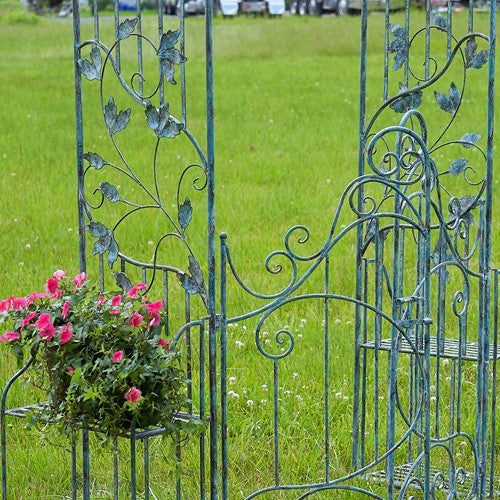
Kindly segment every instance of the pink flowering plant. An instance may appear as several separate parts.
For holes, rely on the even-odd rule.
[[[25,360],[28,350],[35,355],[33,365],[36,381],[44,380],[49,400],[33,418],[39,422],[54,421],[67,430],[86,425],[99,428],[107,435],[114,437],[125,433],[133,425],[138,428],[161,426],[172,432],[196,429],[198,422],[175,418],[177,413],[187,406],[186,379],[179,360],[179,355],[173,348],[170,340],[162,336],[163,301],[150,302],[143,295],[146,285],[139,283],[126,292],[102,295],[82,272],[70,280],[63,271],[57,271],[46,282],[44,292],[35,292],[25,297],[10,297],[0,301],[0,322],[7,326],[0,338],[0,343],[8,345],[21,364]]]

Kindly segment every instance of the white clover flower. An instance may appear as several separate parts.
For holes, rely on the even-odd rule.
[[[267,384],[263,384],[261,387],[264,392],[268,391],[268,387]]]
[[[299,376],[297,372],[294,372],[292,375],[293,379],[297,379],[298,377]]]
[[[445,358],[446,359],[443,359],[442,363],[444,364],[442,365],[446,365],[445,366],[449,364],[449,359]]]
[[[300,323],[302,324],[306,324],[307,322],[308,321],[304,318],[301,318]]]
[[[303,338],[303,336],[300,332],[297,336],[299,338]]]
[[[247,399],[246,405],[250,407],[254,405],[254,401],[250,399],[248,401]]]
[[[334,322],[336,324],[340,324],[341,322],[342,321],[338,318],[336,318]]]
[[[297,394],[295,397],[298,402],[302,402],[302,398],[301,396]]]
[[[343,397],[343,393],[339,391],[340,392],[336,392],[335,395],[336,398],[341,399]]]
[[[436,398],[437,397],[433,396],[430,398],[430,402],[436,402]]]
[[[244,343],[242,341],[238,340],[235,341],[235,346],[240,349],[244,347]]]
[[[268,339],[265,339],[264,344],[266,345],[270,345],[271,343],[272,342]]]
[[[234,399],[238,399],[240,397],[239,394],[235,393],[237,392],[231,391],[231,395],[233,398]]]
[[[234,384],[236,382],[236,378],[235,376],[231,376],[230,378],[229,376],[228,382],[229,380],[229,384]]]
[[[292,394],[292,391],[290,390],[286,390],[285,389],[284,394],[288,396]]]
[[[267,403],[267,399],[261,399],[260,401],[260,405],[261,404],[263,405]]]
[[[349,320],[345,323],[348,325],[352,325],[354,323],[350,320]]]
[[[27,243],[25,246],[26,249],[30,249],[31,248],[31,244]]]

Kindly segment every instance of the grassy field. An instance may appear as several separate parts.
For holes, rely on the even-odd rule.
[[[264,19],[244,18],[215,21],[217,232],[226,231],[238,271],[253,288],[270,294],[286,282],[286,277],[267,274],[263,262],[270,251],[283,247],[283,235],[292,224],[305,224],[312,234],[306,246],[311,253],[321,246],[330,229],[332,216],[344,187],[357,173],[359,90],[359,16]],[[72,30],[70,19],[45,20],[19,13],[12,3],[0,2],[0,281],[0,297],[25,294],[39,287],[56,268],[78,271],[78,245],[74,129]],[[314,482],[323,474],[322,384],[323,352],[321,332],[322,311],[321,304],[303,304],[275,319],[262,341],[272,337],[272,328],[288,323],[298,343],[292,356],[280,364],[279,396],[282,400],[280,445],[283,481]],[[232,325],[229,331],[230,498],[240,498],[256,488],[272,484],[272,363],[258,354],[253,340],[254,321]],[[352,307],[332,305],[330,315],[334,331],[331,341],[331,477],[350,471],[352,380]],[[25,435],[17,423],[12,444],[12,499],[68,498],[69,455],[63,442],[54,454],[32,433]],[[188,121],[190,130],[205,144],[203,19],[187,20]],[[484,138],[486,102],[484,76],[472,76],[459,119],[449,131],[450,138],[458,138],[467,132],[480,131]],[[370,14],[370,54],[368,62],[368,117],[382,103],[383,16]],[[332,290],[351,290],[354,282],[353,252],[354,239],[347,240],[332,257]],[[109,475],[102,471],[110,464],[109,454],[95,446],[93,497],[111,498]],[[204,263],[204,196],[192,195],[196,218],[191,227],[193,244]],[[437,137],[446,122],[430,97],[423,104],[431,137]],[[196,454],[188,444],[185,453],[186,499],[194,498],[198,478],[193,470]],[[160,466],[154,476],[156,498],[172,498],[174,477]],[[230,298],[230,316],[235,316],[260,304],[235,291]],[[152,227],[136,228],[128,237],[133,249],[148,248]],[[188,145],[179,140],[178,150],[165,152],[165,158],[184,166],[193,159]],[[144,149],[142,136],[129,136],[123,148],[139,163]],[[87,149],[101,151],[108,146],[99,131],[88,139]],[[3,383],[13,366],[3,347],[0,378]],[[463,392],[473,401],[474,370],[470,368],[465,375],[471,386]],[[165,190],[170,194],[177,175],[165,172]],[[12,404],[21,401],[31,390],[26,387],[12,395]],[[451,80],[460,81],[460,72],[452,68],[450,80],[437,90],[445,92]],[[467,26],[464,12],[455,18],[456,27]],[[380,125],[394,122],[394,113],[380,117]],[[465,425],[473,425],[474,407],[464,417]],[[443,171],[455,157],[442,153]],[[373,424],[367,425],[369,447],[373,446]],[[485,30],[486,18],[478,15],[476,28]],[[171,466],[173,461],[168,443],[163,454]],[[498,243],[499,217],[495,217],[493,234]],[[91,22],[82,24],[86,36],[91,37]],[[126,487],[127,470],[125,460],[121,474]],[[458,182],[452,187],[463,196],[463,187]],[[398,77],[391,79],[391,90],[397,89]],[[145,27],[152,28],[152,18],[145,16]],[[421,13],[415,13],[415,25],[422,23]],[[498,244],[492,262],[499,264]],[[396,14],[393,22],[402,21],[401,14]],[[353,219],[347,213],[340,222]],[[443,378],[451,368],[443,367]],[[499,198],[496,180],[495,201]],[[275,493],[266,498],[282,498]],[[467,452],[462,458],[467,465]]]

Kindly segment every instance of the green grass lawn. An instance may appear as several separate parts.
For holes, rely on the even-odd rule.
[[[316,251],[327,236],[337,201],[347,183],[357,175],[359,89],[359,16],[315,18],[309,17],[215,19],[215,55],[217,230],[228,232],[231,252],[241,275],[252,288],[271,294],[287,281],[285,276],[266,273],[264,260],[273,249],[282,248],[285,231],[294,224],[305,224],[311,232],[304,253]],[[0,7],[0,297],[25,294],[40,287],[55,269],[78,270],[78,250],[73,83],[72,25],[68,19],[50,21],[20,14],[8,1]],[[279,396],[282,400],[280,445],[283,481],[315,482],[323,475],[322,383],[323,341],[320,336],[323,311],[320,303],[302,304],[275,317],[262,341],[271,340],[275,328],[288,324],[297,342],[293,354],[280,364]],[[256,352],[252,321],[232,325],[229,331],[229,437],[231,498],[240,498],[257,488],[272,484],[272,363]],[[332,406],[330,423],[332,478],[350,471],[352,380],[352,307],[334,304],[330,311],[332,329],[330,365]],[[59,441],[54,453],[34,432],[25,435],[16,423],[11,445],[12,499],[67,498],[69,494],[69,456],[66,443]],[[203,145],[205,141],[204,106],[204,44],[203,19],[187,19],[187,87],[189,128]],[[461,114],[448,132],[455,140],[467,132],[479,131],[484,138],[486,101],[483,78],[479,73],[472,76]],[[383,15],[370,14],[370,54],[368,62],[368,118],[382,104]],[[355,238],[342,243],[332,255],[332,291],[352,290],[354,280],[353,258]],[[157,466],[153,488],[158,498],[171,498],[175,481],[171,471],[174,459],[168,442],[163,453],[155,443],[157,461],[165,460],[169,467]],[[110,475],[104,472],[111,462],[110,454],[94,446],[93,497],[111,498]],[[193,244],[204,263],[204,195],[191,195],[196,218],[190,228]],[[197,488],[194,445],[189,443],[184,450],[185,499],[192,499]],[[431,138],[438,136],[446,121],[430,98],[423,103]],[[164,153],[170,163],[186,165],[194,156],[185,141],[181,140]],[[229,296],[230,317],[260,305],[236,290]],[[142,228],[140,223],[126,236],[134,249],[147,248],[154,226]],[[98,131],[89,135],[85,150],[105,151],[107,138],[99,132],[98,122],[87,122]],[[137,163],[144,157],[142,137],[129,136],[124,148]],[[0,381],[4,382],[13,367],[5,348],[1,351]],[[165,193],[175,195],[176,174],[165,168]],[[470,385],[463,390],[471,402],[474,396],[474,369],[464,374]],[[12,394],[12,405],[21,401],[32,390],[28,386]],[[464,12],[455,18],[456,27],[467,26]],[[381,116],[380,125],[394,122],[394,113]],[[464,425],[473,425],[474,408],[469,408]],[[493,236],[498,243],[499,217],[494,217]],[[442,153],[443,171],[455,157]],[[367,440],[372,447],[373,422],[367,424]],[[477,17],[477,29],[486,29],[486,16]],[[92,23],[83,22],[85,36],[91,37]],[[458,181],[451,187],[463,197],[464,189]],[[460,71],[452,69],[450,78],[460,82]],[[494,247],[493,262],[500,265],[498,246]],[[127,482],[126,462],[121,471],[124,488]],[[153,18],[145,16],[145,27],[152,30]],[[392,78],[390,89],[397,89],[398,77]],[[345,213],[340,223],[347,223],[353,216]],[[415,24],[422,22],[421,13],[415,12]],[[314,276],[310,289],[322,284]],[[402,22],[402,14],[395,14],[394,22]],[[295,498],[271,494],[267,498]],[[448,82],[437,90],[446,93]],[[94,98],[90,84],[84,86]],[[495,180],[495,202],[499,199]]]

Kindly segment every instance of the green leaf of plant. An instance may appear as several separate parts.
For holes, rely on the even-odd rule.
[[[117,202],[121,200],[121,198],[117,189],[112,185],[107,182],[101,182],[99,188],[104,196],[112,203],[113,203]]]
[[[93,152],[89,152],[85,154],[84,153],[83,158],[88,161],[90,166],[96,169],[101,169],[104,165],[108,164],[101,156],[96,153]]]
[[[127,19],[120,24],[118,28],[117,36],[118,40],[122,40],[130,36],[134,30],[136,25],[137,25],[138,20],[139,19],[135,18],[131,20]]]
[[[437,102],[441,109],[454,115],[460,104],[461,98],[460,92],[454,83],[452,81],[448,94],[443,94],[439,92],[435,91],[434,94]]]
[[[189,198],[186,198],[183,204],[180,205],[178,213],[178,219],[179,223],[183,230],[185,230],[189,224],[191,220],[192,214],[192,208],[191,203]]]
[[[460,158],[454,161],[453,161],[450,167],[449,171],[451,175],[457,176],[461,174],[466,168],[468,161],[466,158]]]
[[[477,145],[477,144],[481,138],[481,135],[477,133],[471,132],[473,133],[467,133],[460,138],[461,145],[466,149],[470,149],[473,145]]]
[[[177,84],[174,78],[175,64],[179,64],[185,61],[186,59],[175,47],[178,41],[180,34],[180,30],[173,31],[169,30],[165,33],[162,36],[157,54],[160,61],[160,65],[161,71],[166,80],[173,84]]]
[[[110,134],[113,135],[118,132],[124,130],[130,119],[131,109],[129,108],[124,111],[117,112],[117,108],[114,101],[113,97],[110,97],[108,102],[104,108],[104,116],[107,127]]]

